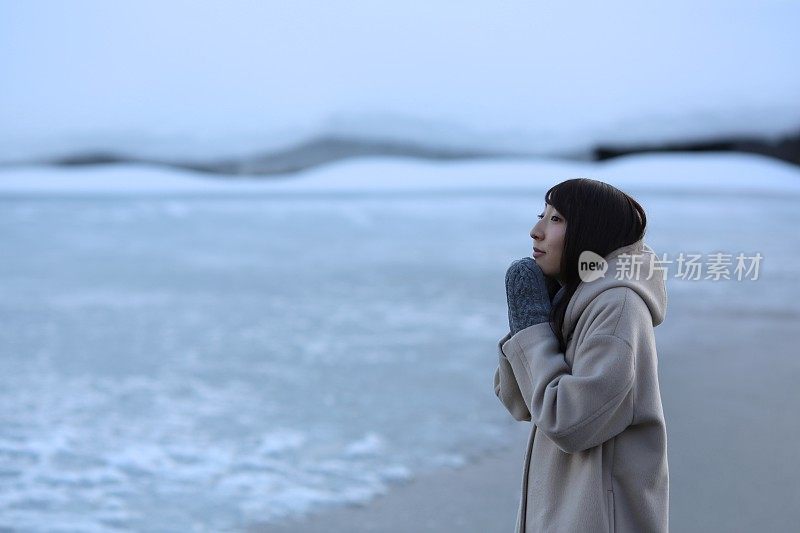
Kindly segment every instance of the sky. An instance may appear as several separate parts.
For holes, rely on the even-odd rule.
[[[645,142],[729,134],[779,135],[800,128],[800,70],[795,65],[800,46],[800,2],[583,2],[562,3],[465,1],[453,2],[244,2],[135,1],[134,2],[74,1],[0,2],[0,162],[104,149],[144,157],[212,158],[285,148],[322,134],[418,143],[426,146],[547,153],[584,149],[598,142]]]

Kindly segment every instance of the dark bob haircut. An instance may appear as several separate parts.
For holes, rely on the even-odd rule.
[[[617,249],[634,243],[644,237],[647,221],[644,209],[633,197],[604,182],[585,178],[577,178],[564,181],[550,188],[545,195],[545,202],[555,208],[567,221],[560,270],[564,293],[552,307],[550,317],[550,325],[558,339],[562,353],[567,348],[562,331],[567,306],[581,281],[578,268],[578,258],[583,251],[589,250],[603,257]]]

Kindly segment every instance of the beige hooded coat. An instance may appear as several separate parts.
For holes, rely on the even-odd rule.
[[[661,533],[668,531],[669,484],[666,429],[659,388],[654,328],[665,319],[667,298],[664,275],[658,268],[658,258],[643,239],[607,254],[608,269],[603,278],[581,283],[567,306],[563,330],[567,345],[565,354],[559,351],[557,340],[547,321],[505,336],[498,342],[499,363],[494,375],[494,392],[516,421],[531,421],[531,431],[524,457],[520,501],[515,532],[558,533],[599,532]]]

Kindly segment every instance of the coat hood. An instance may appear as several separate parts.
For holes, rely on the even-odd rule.
[[[578,319],[592,300],[604,291],[618,287],[627,287],[634,290],[646,304],[651,314],[653,326],[657,326],[663,322],[666,314],[667,302],[666,283],[664,279],[664,273],[657,268],[659,261],[658,257],[642,238],[632,244],[618,248],[604,257],[609,266],[602,277],[591,281],[581,281],[567,306],[562,332],[566,339],[572,331]],[[563,295],[563,287],[556,296],[556,298]]]

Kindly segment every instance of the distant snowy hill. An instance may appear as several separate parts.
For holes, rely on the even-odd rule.
[[[0,198],[70,197],[79,196],[122,196],[163,197],[167,195],[207,197],[232,196],[312,196],[333,197],[337,195],[470,194],[543,194],[551,185],[570,178],[583,177],[601,180],[631,192],[738,194],[747,193],[800,197],[800,168],[763,156],[735,153],[632,154],[604,162],[585,162],[532,158],[514,161],[486,160],[467,162],[435,162],[401,158],[366,158],[350,159],[310,169],[293,176],[274,176],[263,180],[222,175],[218,179],[187,171],[140,164],[100,165],[82,168],[51,168],[40,166],[0,170]]]

